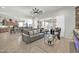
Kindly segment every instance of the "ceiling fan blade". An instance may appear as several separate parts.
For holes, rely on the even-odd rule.
[[[35,10],[37,9],[36,7]]]
[[[40,9],[37,9],[37,13],[39,10]]]
[[[33,11],[35,11],[34,8]]]

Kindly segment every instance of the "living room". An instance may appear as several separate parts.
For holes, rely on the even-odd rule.
[[[0,52],[9,53],[13,52],[14,53],[20,53],[18,52],[26,53],[26,52],[30,53],[34,52],[32,53],[51,53],[53,52],[58,53],[56,52],[65,53],[76,52],[75,49],[74,45],[73,41],[74,43],[73,31],[75,28],[75,17],[76,7],[72,6],[15,6],[17,7],[13,6],[3,6],[1,7],[0,8]],[[58,33],[58,35],[52,35],[48,35],[50,34],[50,30],[54,28],[61,29],[61,30],[56,32],[56,34]],[[53,39],[52,42],[50,39]],[[52,38],[50,37],[52,36]]]

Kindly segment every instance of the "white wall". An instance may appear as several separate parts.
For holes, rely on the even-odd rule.
[[[73,30],[75,27],[75,7],[71,6],[66,6],[62,8],[57,10],[48,12],[48,14],[46,14],[42,15],[42,19],[44,15],[44,19],[45,17],[48,18],[50,17],[48,16],[52,17],[55,16],[59,16],[64,15],[65,22],[64,20],[65,24],[65,26],[64,30],[65,28],[64,33],[64,37],[68,38],[72,38],[73,34]],[[61,28],[61,30],[62,30],[62,29]]]
[[[65,20],[64,15],[60,15],[53,18],[51,16],[50,19],[46,20],[46,19],[44,20],[47,22],[41,21],[44,22],[44,26],[42,25],[43,28],[47,29],[51,29],[52,27],[56,27],[56,26],[62,29],[61,32],[61,37],[64,37],[65,35],[64,36],[65,32],[64,34],[65,30]]]
[[[56,26],[60,28],[61,28],[61,35],[59,36],[63,37],[66,35],[64,35],[65,33],[65,22],[64,15],[60,15],[62,16],[56,16]]]
[[[37,28],[38,22],[37,24],[38,18],[35,18],[31,20],[33,21],[32,26],[33,28]]]
[[[61,13],[61,14],[64,14],[65,15],[65,36],[66,38],[72,38],[73,37],[73,29],[75,28],[75,7],[67,7],[62,9],[61,11],[59,11],[60,13],[59,14]],[[62,13],[63,12],[63,13]]]
[[[65,17],[65,30],[64,34],[66,38],[72,38],[73,36],[73,30],[75,27],[75,7],[66,7],[64,8],[63,8],[59,10],[54,13],[55,16],[64,15]]]
[[[69,7],[68,9],[67,7],[65,11],[67,12],[65,15],[65,37],[67,37],[72,38],[73,36],[73,30],[75,27],[75,8],[73,7]]]

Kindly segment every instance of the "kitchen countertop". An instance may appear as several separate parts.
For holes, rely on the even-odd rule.
[[[0,26],[0,28],[8,28],[8,26]]]

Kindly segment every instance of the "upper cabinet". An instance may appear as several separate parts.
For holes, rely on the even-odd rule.
[[[79,29],[79,6],[77,7],[76,8],[76,21],[75,26],[76,24],[76,29]]]

